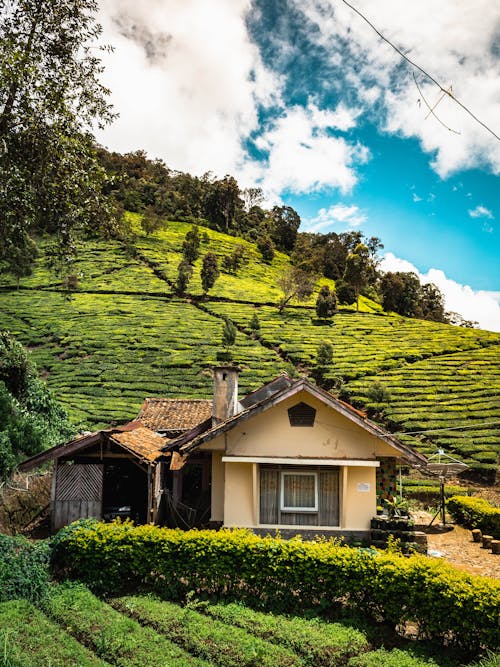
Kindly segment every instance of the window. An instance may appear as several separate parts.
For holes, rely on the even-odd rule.
[[[301,402],[288,409],[289,420],[291,426],[307,427],[311,427],[314,425],[316,410],[312,407],[303,402]]]
[[[331,466],[321,466],[299,467],[284,465],[261,464],[259,469],[260,485],[260,524],[269,525],[335,526],[339,526],[339,468]]]
[[[317,473],[301,472],[287,472],[281,471],[281,497],[280,508],[282,512],[318,512],[318,478]]]

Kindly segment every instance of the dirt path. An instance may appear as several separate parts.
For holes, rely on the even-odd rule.
[[[426,512],[418,512],[415,518],[419,530],[424,530],[428,537],[428,549],[431,553],[436,553],[436,557],[444,559],[455,567],[473,574],[492,577],[500,579],[500,555],[493,555],[490,550],[482,549],[480,544],[472,542],[471,531],[456,525],[451,526],[451,530],[442,531],[433,527],[427,528],[432,516]]]

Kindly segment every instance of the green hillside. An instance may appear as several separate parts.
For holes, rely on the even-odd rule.
[[[384,314],[379,304],[362,297],[358,314],[353,307],[341,309],[331,324],[319,323],[314,310],[315,295],[304,305],[293,304],[280,315],[274,305],[281,295],[276,280],[289,263],[288,257],[278,252],[270,264],[264,262],[254,244],[201,227],[201,251],[185,300],[173,294],[184,236],[191,225],[170,221],[164,229],[150,236],[138,235],[132,243],[91,241],[81,248],[74,272],[78,275],[78,288],[68,293],[59,277],[48,269],[43,255],[38,259],[33,276],[21,279],[19,290],[14,281],[4,276],[0,284],[0,328],[9,330],[28,346],[43,376],[74,419],[87,428],[134,418],[145,396],[211,396],[210,368],[221,345],[222,316],[229,316],[240,329],[232,355],[243,369],[241,376],[242,394],[283,371],[309,372],[319,344],[328,340],[334,347],[334,361],[326,376],[350,399],[367,407],[373,417],[384,422],[395,432],[426,432],[401,437],[429,454],[440,445],[492,479],[500,450],[500,334]],[[222,273],[207,297],[203,300],[200,277],[201,257],[208,251],[214,252],[220,262],[240,244],[248,261],[234,274]],[[262,326],[255,336],[247,325],[256,311]],[[391,396],[376,397],[375,381],[382,382]],[[138,217],[131,215],[132,224],[137,228]],[[325,278],[320,283],[334,284]]]

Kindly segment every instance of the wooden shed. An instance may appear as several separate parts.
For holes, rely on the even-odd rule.
[[[171,457],[161,452],[166,443],[165,439],[136,420],[118,428],[103,430],[81,436],[67,443],[54,447],[31,458],[21,464],[20,469],[25,471],[54,460],[51,497],[51,530],[55,531],[79,518],[111,519],[116,517],[131,518],[137,523],[156,523],[160,504],[162,468],[161,461]]]

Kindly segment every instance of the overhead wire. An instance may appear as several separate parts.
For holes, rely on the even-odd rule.
[[[346,0],[340,0],[353,11],[373,29],[380,38],[390,46],[406,61],[413,67],[421,72],[427,78],[435,84],[440,89],[442,93],[446,95],[456,103],[478,123],[500,142],[500,136],[493,131],[488,125],[482,121],[464,104],[449,90],[446,89],[429,73],[409,57],[399,48],[379,31],[375,25],[358,9]]]

